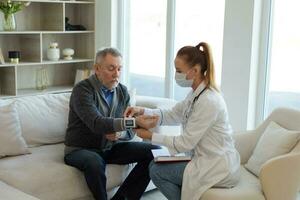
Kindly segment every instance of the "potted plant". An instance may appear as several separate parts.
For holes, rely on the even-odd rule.
[[[30,4],[30,2],[18,2],[10,0],[0,0],[0,10],[4,15],[3,29],[7,31],[11,31],[16,29],[16,25],[14,13],[15,13],[21,10]]]

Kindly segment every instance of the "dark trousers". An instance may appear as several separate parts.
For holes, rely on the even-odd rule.
[[[137,163],[118,190],[113,199],[124,199],[126,198],[132,200],[140,199],[150,180],[148,169],[149,164],[153,158],[151,151],[151,149],[156,149],[160,147],[148,143],[140,142],[122,142],[114,144],[111,149],[103,152],[96,149],[82,149],[73,151],[65,156],[65,163],[69,165],[77,168],[84,173],[87,184],[96,200],[107,200],[106,185],[106,179],[105,170],[106,164],[122,164]]]

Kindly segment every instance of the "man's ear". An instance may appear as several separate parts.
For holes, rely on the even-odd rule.
[[[97,71],[99,70],[101,66],[99,65],[101,64],[98,63],[94,64],[94,70]]]

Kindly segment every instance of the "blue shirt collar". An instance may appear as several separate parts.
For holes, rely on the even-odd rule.
[[[113,93],[114,91],[114,89],[108,90],[110,89],[108,89],[104,86],[102,84],[101,89],[104,93]]]

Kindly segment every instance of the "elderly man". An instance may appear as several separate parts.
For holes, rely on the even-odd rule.
[[[140,199],[150,180],[148,172],[148,165],[153,158],[151,153],[151,149],[160,148],[144,142],[127,142],[132,138],[134,134],[131,128],[135,128],[135,124],[141,127],[148,128],[154,127],[158,119],[154,118],[145,120],[141,118],[123,118],[123,114],[126,108],[129,104],[130,98],[127,90],[125,86],[118,82],[122,68],[122,57],[118,50],[111,48],[107,48],[97,52],[96,57],[96,61],[94,66],[95,74],[77,84],[74,88],[71,96],[70,103],[69,121],[65,141],[65,163],[78,169],[84,173],[87,184],[96,200],[107,200],[105,168],[106,164],[122,164],[137,163],[112,199]]]

